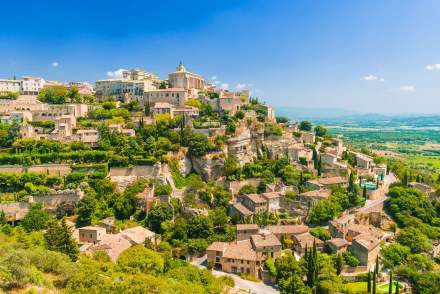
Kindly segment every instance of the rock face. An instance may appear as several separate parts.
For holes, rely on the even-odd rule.
[[[23,202],[0,203],[0,211],[4,211],[8,220],[13,221],[22,219],[27,213],[33,203],[41,203],[44,210],[45,210],[52,214],[59,215],[63,215],[67,213],[71,213],[80,199],[84,196],[84,192],[80,189],[74,190],[70,189],[64,190],[51,190],[46,194],[35,196],[29,196],[25,197]]]
[[[193,169],[205,180],[213,179],[217,179],[222,176],[224,164],[224,161],[215,157],[208,155],[205,156],[200,158],[194,157],[191,158],[192,164]]]
[[[264,130],[260,124],[254,123],[248,126],[241,125],[237,130],[235,135],[231,137],[227,140],[227,148],[228,154],[234,157],[240,165],[253,161],[258,155],[262,153],[262,148],[264,140]]]

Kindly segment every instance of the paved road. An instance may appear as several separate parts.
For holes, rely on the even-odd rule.
[[[279,292],[278,290],[272,287],[261,282],[259,283],[250,281],[243,279],[236,275],[227,273],[222,271],[212,270],[213,276],[228,276],[232,277],[235,283],[235,288],[244,290],[252,294],[278,294]],[[204,264],[206,260],[206,255],[193,261],[190,263],[202,269],[206,269],[206,266],[202,264]]]

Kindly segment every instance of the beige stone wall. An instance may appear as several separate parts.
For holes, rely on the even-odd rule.
[[[256,263],[256,261],[249,261],[234,259],[230,259],[230,261],[226,258],[221,258],[222,270],[226,272],[233,273],[241,273],[248,274],[253,276],[258,277],[258,268],[259,268]],[[234,272],[234,268],[236,269]]]
[[[35,165],[27,167],[18,165],[1,165],[0,168],[0,173],[22,173],[26,171],[27,169],[27,172],[38,173],[42,173],[54,175],[59,176],[64,176],[70,173],[71,171],[70,165],[66,164],[45,164],[41,165]]]

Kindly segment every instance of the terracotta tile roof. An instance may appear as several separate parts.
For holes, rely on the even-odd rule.
[[[258,230],[258,225],[254,224],[237,224],[236,227],[237,231],[246,230]]]
[[[243,196],[247,198],[251,201],[255,203],[266,203],[266,199],[261,195],[257,194],[247,194]]]
[[[307,226],[303,225],[269,225],[271,226],[267,226],[267,229],[274,234],[302,234],[308,232],[309,228]]]
[[[136,244],[139,244],[144,243],[145,240],[154,238],[155,234],[155,233],[147,229],[140,226],[135,227],[131,228],[121,231],[123,232],[120,232],[121,235],[126,238],[130,241]]]
[[[271,199],[280,198],[281,196],[279,192],[266,192],[261,194],[264,198],[268,200]]]
[[[229,245],[225,242],[214,242],[205,250],[210,251],[219,251],[223,252],[226,248]]]
[[[356,233],[361,234],[367,233],[372,235],[379,239],[382,238],[383,234],[380,230],[371,225],[352,224],[347,227],[348,231],[351,231]]]
[[[229,258],[243,260],[257,261],[257,256],[256,252],[253,248],[250,240],[248,238],[247,240],[239,241],[228,243],[224,252],[223,255],[224,258]]]
[[[368,233],[364,233],[359,235],[354,238],[353,243],[355,242],[369,251],[373,250],[375,248],[379,245],[380,241],[374,234]]]
[[[257,234],[259,235],[253,235],[251,236],[251,240],[255,247],[255,248],[268,247],[277,246],[281,246],[281,244],[277,237],[274,235],[273,234],[263,235]]]
[[[329,197],[331,195],[331,191],[326,189],[321,189],[317,190],[314,190],[301,193],[300,196],[305,197],[310,197],[321,198],[325,199]]]
[[[110,257],[112,261],[116,261],[119,255],[125,250],[132,246],[131,242],[119,234],[106,234],[103,239],[96,244],[90,247],[89,249],[91,252],[102,251],[106,252]]]
[[[321,178],[307,181],[310,183],[312,183],[318,185],[331,185],[340,184],[344,184],[348,182],[346,178],[344,177],[331,177],[327,178]]]
[[[326,243],[329,243],[333,245],[337,248],[340,248],[346,246],[350,244],[349,242],[342,238],[333,238],[331,239],[326,241]]]
[[[238,212],[244,216],[251,216],[253,213],[240,203],[234,203],[233,206]]]
[[[313,247],[313,243],[315,242],[316,246],[324,244],[322,243],[324,242],[317,238],[316,238],[309,233],[308,232],[303,234],[294,236],[295,240],[296,243],[300,245],[301,248],[305,248],[306,247],[310,248]]]

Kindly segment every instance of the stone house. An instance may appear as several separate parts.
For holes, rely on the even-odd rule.
[[[268,225],[266,229],[277,237],[280,242],[284,239],[292,240],[293,241],[295,236],[304,234],[308,232],[309,230],[308,226],[302,225]]]
[[[78,229],[79,233],[79,242],[84,243],[91,243],[95,244],[102,240],[103,238],[106,234],[106,229],[101,227],[93,226],[87,226]]]
[[[305,184],[306,187],[317,190],[320,189],[335,185],[341,185],[346,186],[348,183],[348,179],[345,177],[337,176],[337,177],[317,178],[319,179],[308,180]]]
[[[366,232],[368,233],[363,233],[355,237],[349,247],[350,252],[360,261],[361,265],[372,267],[375,263],[380,250],[380,238],[373,234]]]
[[[261,272],[263,268],[265,260],[270,257],[275,259],[279,257],[281,253],[281,243],[273,234],[256,234],[245,240],[229,242],[214,242],[206,249],[208,262],[212,263],[216,268],[229,273],[241,273],[253,276],[259,278],[261,277]]]
[[[305,232],[307,233],[296,235],[294,235],[294,246],[295,250],[299,255],[303,255],[305,253],[305,249],[309,247],[309,249],[313,247],[313,244],[316,244],[317,250],[321,251],[323,250],[324,242],[317,238],[313,236],[308,232]]]
[[[321,201],[326,199],[331,195],[331,191],[327,189],[321,189],[317,190],[314,190],[301,193],[296,197],[297,200],[304,204],[306,204],[310,202],[314,202]]]
[[[342,238],[332,238],[332,239],[325,241],[324,247],[324,251],[325,251],[331,254],[340,254],[346,251],[347,251],[348,247],[350,244],[349,242]]]
[[[258,226],[255,224],[237,224],[236,229],[236,240],[239,241],[248,239],[253,235],[258,234],[259,230]]]

